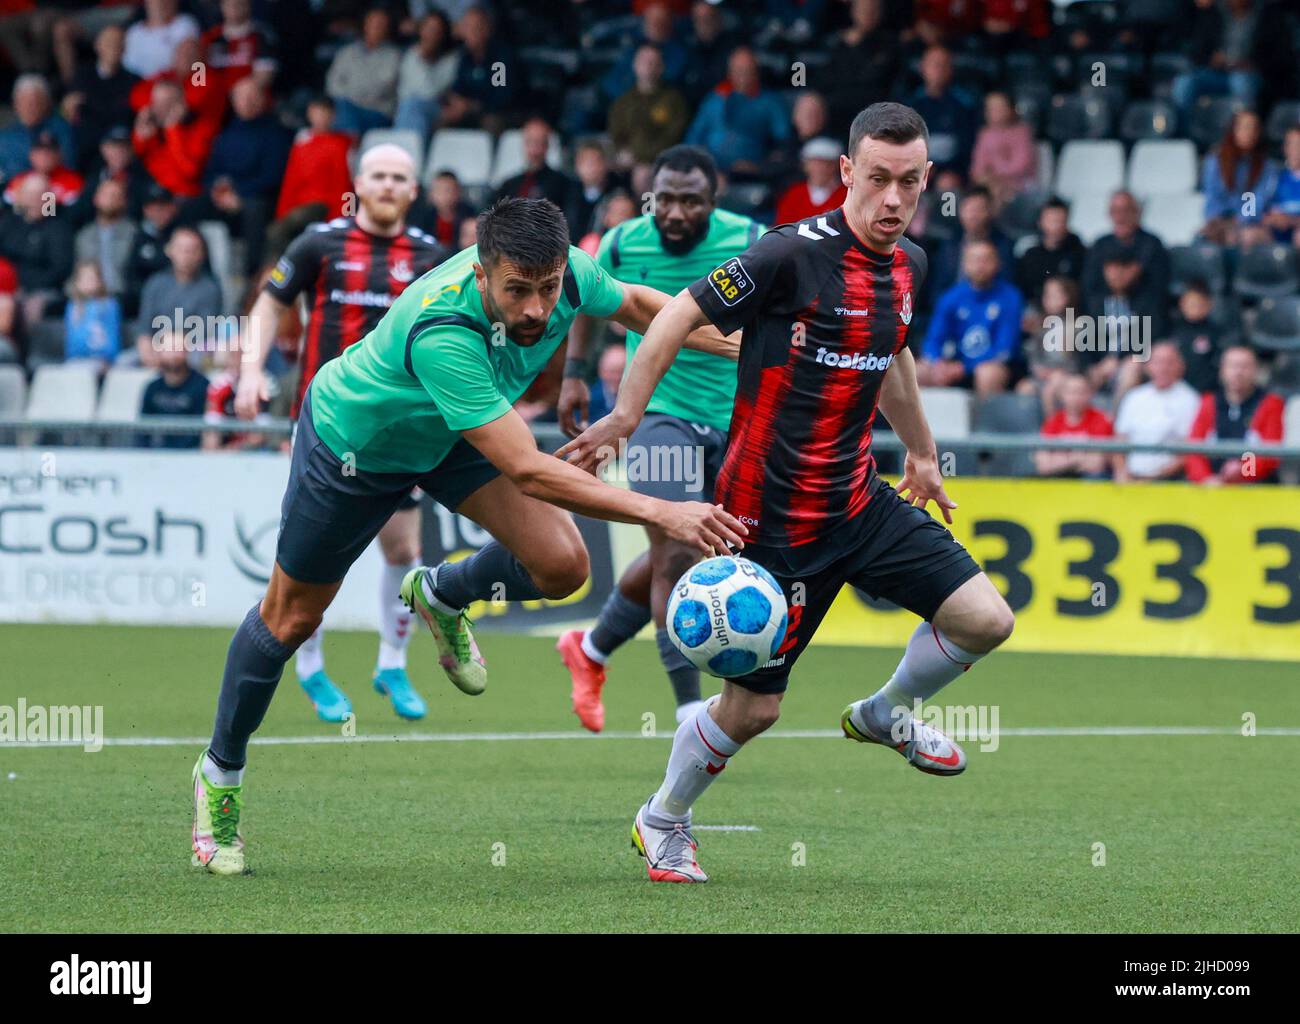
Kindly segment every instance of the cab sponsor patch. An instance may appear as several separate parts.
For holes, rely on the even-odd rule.
[[[740,257],[734,257],[713,271],[709,276],[709,282],[725,306],[733,307],[754,289],[754,284]]]

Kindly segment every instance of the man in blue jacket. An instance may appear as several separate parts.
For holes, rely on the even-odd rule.
[[[965,247],[962,257],[962,278],[939,297],[917,364],[917,381],[924,386],[973,387],[979,397],[1006,390],[1023,371],[1020,325],[1024,300],[1016,287],[999,276],[1000,260],[996,247],[987,241],[972,241]]]
[[[757,60],[752,50],[743,46],[733,51],[728,62],[728,78],[714,89],[703,102],[684,140],[687,144],[703,146],[713,156],[720,168],[733,177],[752,178],[762,175],[764,161],[787,141],[791,131],[784,105],[777,93],[762,90]]]

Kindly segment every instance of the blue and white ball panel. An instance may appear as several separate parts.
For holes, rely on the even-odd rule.
[[[748,674],[756,669],[759,663],[756,655],[749,651],[732,648],[720,653],[711,658],[708,663],[708,671],[715,675],[723,677],[732,677]]]
[[[771,601],[754,585],[747,585],[728,596],[726,600],[726,609],[728,625],[732,631],[743,634],[756,634],[762,632],[768,625],[772,612]]]
[[[772,642],[769,658],[774,658],[785,638],[788,626],[788,611],[783,613]]]
[[[696,648],[707,642],[712,634],[708,608],[700,601],[688,598],[680,601],[673,613],[673,632],[684,644],[691,648]]]
[[[735,574],[738,568],[734,556],[717,556],[698,563],[689,573],[689,581],[694,584],[706,586],[712,586],[726,579]]]

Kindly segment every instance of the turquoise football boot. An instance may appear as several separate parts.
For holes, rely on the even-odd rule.
[[[427,713],[426,703],[415,690],[404,668],[389,668],[376,671],[373,680],[374,689],[379,693],[390,698],[395,712],[399,717],[410,720],[422,719]]]
[[[336,686],[322,669],[305,679],[299,679],[300,685],[313,705],[320,719],[327,722],[338,723],[346,722],[352,711],[350,700],[344,692]]]

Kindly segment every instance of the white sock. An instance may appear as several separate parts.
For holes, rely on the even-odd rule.
[[[888,733],[896,720],[911,715],[916,700],[926,701],[958,677],[983,656],[962,650],[931,623],[922,621],[912,635],[902,658],[892,677],[876,694],[855,704],[853,715],[856,724],[878,734]]]
[[[695,715],[704,704],[703,700],[697,701],[689,701],[677,707],[675,713],[677,723],[680,724],[688,717]]]
[[[295,664],[297,674],[300,680],[305,680],[316,673],[324,669],[323,644],[323,636],[324,630],[323,625],[316,629],[310,637],[297,649]]]
[[[709,707],[721,698],[715,695],[702,705],[694,715],[685,719],[676,731],[664,782],[651,800],[645,816],[653,827],[669,827],[677,823],[689,824],[692,806],[741,746],[725,734],[709,714]]]
[[[380,589],[380,640],[377,666],[379,670],[406,667],[406,652],[411,632],[412,614],[399,595],[402,581],[407,573],[419,564],[413,561],[409,563],[395,565],[385,562],[382,567]]]
[[[424,595],[431,605],[445,614],[456,615],[460,613],[461,609],[451,607],[437,597],[434,591],[431,581],[436,579],[441,564],[421,576],[421,584]]]
[[[582,651],[593,661],[602,665],[606,664],[609,655],[595,647],[590,638],[590,631],[588,630],[583,633],[581,644]]]
[[[241,785],[244,772],[243,768],[233,771],[224,770],[214,762],[209,753],[205,753],[201,767],[201,772],[206,780],[213,786],[224,787]]]

